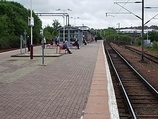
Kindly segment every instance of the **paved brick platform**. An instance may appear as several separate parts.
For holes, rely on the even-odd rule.
[[[102,41],[97,41],[99,42],[94,42],[82,47],[79,49],[72,49],[72,54],[64,54],[59,57],[55,57],[51,56],[57,51],[54,49],[46,49],[45,53],[50,55],[44,57],[44,66],[42,63],[42,57],[34,57],[31,60],[28,56],[24,57],[9,57],[20,52],[18,51],[13,51],[6,53],[0,53],[0,119],[111,119],[118,119],[116,103],[113,90],[112,81],[110,85],[110,74],[108,68],[107,61],[105,61],[104,56]],[[34,54],[41,54],[41,48],[37,46],[34,50]],[[114,97],[112,101],[110,97]],[[29,56],[29,53],[25,54]]]
[[[90,93],[88,99],[88,100],[85,111],[84,110],[84,115],[83,119],[110,119],[110,113],[108,101],[109,100],[108,93],[108,84],[106,71],[104,57],[103,48],[101,43],[100,45],[97,58],[96,65],[95,67],[93,76],[92,81]]]
[[[40,66],[41,59],[37,58],[31,60],[27,57],[28,58],[18,57],[5,57],[5,54],[2,54],[0,64],[1,64],[0,69],[0,119],[80,119],[86,106],[86,102],[87,102],[93,75],[99,47],[100,42],[92,43],[82,47],[81,49],[73,49],[73,54],[67,54],[60,57],[49,57],[45,58],[46,66]]]

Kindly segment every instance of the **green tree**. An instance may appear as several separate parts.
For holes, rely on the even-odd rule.
[[[152,48],[154,51],[158,51],[158,42],[154,41],[153,42]]]
[[[5,15],[2,16],[1,14],[0,19],[0,33],[1,37],[3,37],[7,35],[8,35],[9,31],[8,23],[9,21],[9,17]]]
[[[61,27],[60,22],[59,24],[58,20],[53,20],[52,26],[47,25],[44,30],[44,34],[47,40],[48,39],[54,39],[56,35],[57,37],[58,34],[58,28]]]
[[[30,35],[30,28],[28,25],[28,16],[30,16],[30,10],[28,10],[21,5],[21,4],[16,2],[10,1],[1,0],[0,3],[0,49],[8,48],[12,48],[16,47],[18,48],[20,43],[19,42],[19,36],[24,34],[25,29],[27,31],[27,35]],[[39,42],[40,34],[40,30],[42,26],[42,23],[38,16],[33,12],[33,15],[35,24],[33,28],[33,41],[35,44]]]
[[[62,26],[61,25],[58,21],[59,20],[53,20],[53,24],[52,24],[54,35],[58,35],[58,28]]]
[[[149,33],[148,31],[149,40],[150,38],[151,42],[156,41],[158,42],[158,32],[156,31],[150,31]]]

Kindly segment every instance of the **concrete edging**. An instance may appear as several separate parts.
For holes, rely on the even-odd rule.
[[[106,58],[103,42],[102,44],[104,56],[105,65],[107,77],[108,85],[107,90],[108,88],[108,95],[109,99],[108,103],[109,103],[110,117],[112,119],[119,119],[119,114],[118,110],[117,105],[115,94],[112,82],[112,80],[109,67],[107,60],[107,56]]]

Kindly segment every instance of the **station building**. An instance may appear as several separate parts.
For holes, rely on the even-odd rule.
[[[95,36],[95,34],[86,26],[75,26],[77,27],[71,26],[64,26],[66,27],[62,27],[58,29],[60,40],[60,42],[63,42],[63,40],[67,40],[68,42],[68,46],[70,46],[70,43],[75,41],[75,38],[79,39],[78,40],[79,45],[81,46],[83,44],[83,40],[85,40],[87,42],[92,42],[94,40]],[[64,36],[65,34],[65,38]]]

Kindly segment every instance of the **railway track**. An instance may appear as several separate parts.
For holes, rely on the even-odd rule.
[[[157,64],[158,64],[158,56],[155,56],[145,52],[143,53],[144,59],[145,58]],[[125,48],[138,54],[139,55],[141,55],[142,53],[140,50],[127,46],[125,46]]]
[[[105,46],[106,56],[107,54],[110,69],[112,77],[113,83],[117,101],[119,112],[120,118],[123,119],[148,119],[158,119],[158,91],[151,86],[146,80],[143,76],[142,76],[125,60],[117,51],[106,44]]]

